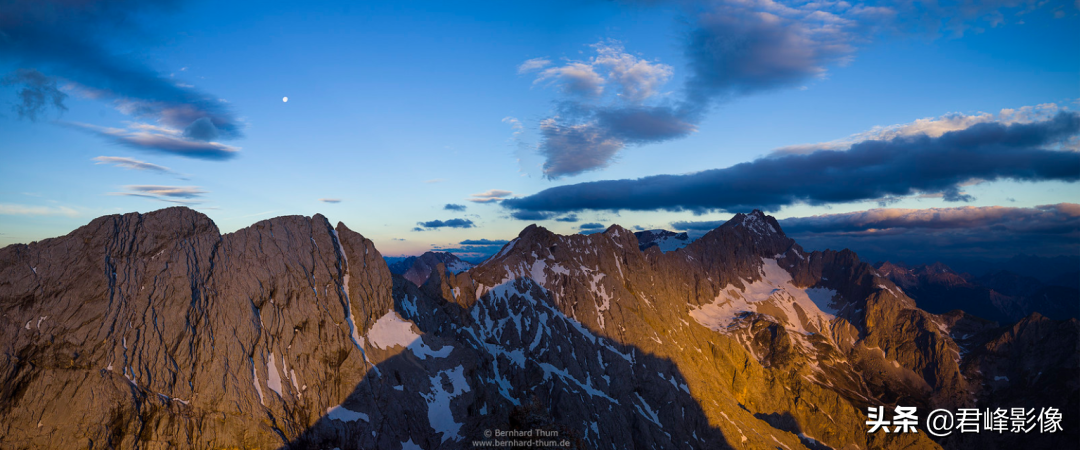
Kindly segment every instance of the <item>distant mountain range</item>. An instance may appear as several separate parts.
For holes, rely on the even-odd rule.
[[[1054,319],[1063,320],[1080,317],[1080,271],[1070,271],[1071,267],[1058,267],[1056,271],[1048,271],[1045,277],[1046,282],[1004,270],[977,277],[967,274],[958,274],[943,263],[912,267],[886,262],[876,264],[878,271],[902,288],[907,295],[914,299],[919,307],[933,313],[944,313],[956,309],[1004,324],[1015,322],[1035,312]]]
[[[439,264],[443,264],[446,271],[456,274],[471,269],[474,265],[460,259],[451,253],[443,252],[426,252],[419,257],[413,256],[388,264],[388,268],[392,274],[402,275],[406,279],[417,285],[423,284]]]
[[[1038,309],[1037,294],[1054,285],[1017,276],[966,279],[941,265],[909,268],[891,263],[873,267],[848,250],[807,252],[785,234],[775,219],[757,211],[739,215],[693,242],[668,232],[633,233],[615,224],[599,234],[563,236],[532,224],[484,262],[472,268],[447,253],[429,253],[388,266],[372,242],[340,223],[333,227],[322,215],[278,217],[223,235],[208,217],[185,207],[147,213],[104,216],[62,237],[0,248],[0,381],[0,448],[165,448],[414,449],[473,448],[492,439],[491,430],[542,430],[570,448],[747,449],[1076,448],[1080,435],[1073,416],[1080,408],[1080,320],[1057,320],[1035,311],[1008,323],[988,320],[961,309],[936,314],[920,304],[933,286],[971,286],[1029,302],[1011,310],[973,300],[965,304],[1003,315]],[[1057,433],[955,433],[943,438],[920,433],[868,433],[868,407],[916,406],[922,419],[931,409],[1058,408],[1066,417]]]
[[[1062,255],[1051,257],[1044,257],[1020,254],[1007,259],[964,259],[953,261],[942,261],[959,272],[973,274],[979,277],[1004,271],[1014,273],[1020,276],[1034,278],[1045,283],[1068,283],[1064,285],[1072,287],[1080,287],[1080,277],[1074,276],[1080,272],[1080,255]]]

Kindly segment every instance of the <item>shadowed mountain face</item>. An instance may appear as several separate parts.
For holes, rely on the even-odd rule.
[[[561,236],[532,225],[486,262],[460,273],[438,260],[419,283],[391,273],[371,242],[340,224],[332,228],[323,216],[276,218],[224,236],[206,217],[183,207],[149,213],[102,217],[65,237],[0,249],[0,343],[4,352],[0,378],[0,448],[470,448],[490,430],[537,430],[574,448],[953,448],[1076,447],[1076,427],[1054,434],[984,434],[931,440],[927,434],[868,433],[866,407],[896,404],[929,408],[1057,407],[1067,415],[1078,408],[1077,320],[1055,321],[1036,314],[1006,328],[959,311],[937,316],[918,308],[898,285],[848,251],[805,252],[769,217],[757,212],[738,216],[685,247],[664,252],[656,245],[641,250],[636,235],[616,225],[598,234]]]
[[[656,246],[663,252],[672,251],[689,245],[692,241],[686,232],[677,233],[665,230],[650,230],[635,232],[634,234],[638,241],[639,245],[639,249],[643,251],[649,247]]]
[[[944,264],[922,265],[912,268],[899,264],[885,262],[877,265],[877,270],[904,290],[922,309],[936,313],[943,313],[958,309],[970,314],[1001,323],[1014,323],[1034,313],[1061,320],[1080,317],[1080,291],[1076,286],[1080,277],[1071,267],[1065,266],[1051,272],[1060,274],[1046,277],[1047,281],[1003,270],[976,277],[966,274],[959,274]]]

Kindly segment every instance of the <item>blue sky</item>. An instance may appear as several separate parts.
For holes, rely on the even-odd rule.
[[[574,233],[586,222],[671,230],[673,222],[720,221],[756,205],[783,219],[887,209],[896,211],[941,208],[980,216],[959,225],[894,226],[909,233],[981,233],[988,215],[1063,222],[1037,246],[1043,252],[1080,243],[1074,209],[1035,207],[1079,202],[1075,112],[1080,106],[1080,16],[1077,2],[988,2],[967,9],[948,3],[859,4],[721,0],[713,2],[494,2],[478,3],[412,2],[394,5],[349,5],[336,2],[272,3],[96,1],[78,9],[45,2],[3,2],[12,15],[0,21],[0,31],[14,38],[0,44],[0,150],[0,246],[66,234],[97,216],[186,204],[209,215],[225,233],[278,215],[323,213],[374,240],[385,255],[415,254],[478,239],[506,240],[534,221],[559,233]],[[830,168],[808,171],[782,187],[790,201],[685,207],[676,195],[713,196],[715,184],[694,185],[682,175],[813,151],[853,154],[861,141],[892,142],[895,153],[937,147],[926,159],[872,173],[909,173],[911,182],[878,186],[860,180],[851,188],[868,192],[838,201],[806,194],[830,183]],[[650,207],[619,207],[587,182],[636,179],[670,174],[681,189]],[[996,153],[999,130],[1039,134],[1038,143],[1014,148],[1009,160],[988,158],[973,172],[921,169],[918,164],[965,167],[969,152]],[[545,190],[563,185],[597,202],[572,208]],[[949,147],[962,132],[991,139],[970,150]],[[57,30],[86,31],[82,51],[74,51]],[[1047,131],[1055,117],[1066,123],[1064,132]],[[731,187],[727,196],[754,197]]]

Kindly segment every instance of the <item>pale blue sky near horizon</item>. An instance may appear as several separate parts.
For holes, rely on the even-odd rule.
[[[152,68],[163,77],[221,99],[242,123],[242,138],[220,142],[240,148],[236,157],[220,162],[119,145],[71,124],[124,128],[128,122],[155,123],[117,110],[112,104],[67,87],[66,111],[33,121],[22,119],[9,107],[17,102],[16,86],[0,86],[0,208],[0,246],[63,235],[101,215],[154,210],[173,205],[153,198],[116,194],[138,185],[198,187],[200,195],[186,199],[227,233],[273,216],[322,213],[373,240],[384,255],[408,255],[470,239],[510,239],[531,222],[513,219],[499,204],[469,202],[473,195],[496,189],[524,197],[558,185],[725,168],[760,158],[781,147],[832,141],[872,130],[955,113],[970,115],[1053,103],[1061,110],[1080,110],[1080,16],[1075,5],[1063,1],[1019,15],[1007,8],[1002,24],[964,32],[879,32],[854,41],[846,62],[824,64],[825,72],[800,82],[717,100],[687,137],[625,147],[605,168],[548,180],[544,175],[540,124],[564,97],[557,83],[536,82],[537,73],[518,73],[524,61],[546,57],[552,67],[594,57],[594,43],[618,41],[629,55],[673,69],[656,98],[677,98],[690,69],[684,47],[687,12],[674,6],[638,6],[612,2],[468,3],[412,2],[403,4],[343,6],[336,2],[273,3],[193,1],[166,12],[147,12],[138,31],[111,36],[104,45],[110,52]],[[892,208],[979,206],[1026,207],[1080,201],[1076,184],[1068,181],[996,181],[966,187],[975,200],[960,203],[912,196],[888,205]],[[586,222],[669,229],[672,221],[725,220],[730,212],[582,211],[576,223],[547,220],[538,223],[564,235]],[[779,219],[877,209],[877,200],[785,207],[771,213]],[[100,156],[127,157],[170,168],[173,174],[132,170],[93,161]],[[413,231],[419,222],[467,218],[476,226]],[[0,52],[0,74],[23,67]],[[523,127],[518,137],[506,117],[518,120]],[[446,204],[466,205],[466,211],[444,210]]]

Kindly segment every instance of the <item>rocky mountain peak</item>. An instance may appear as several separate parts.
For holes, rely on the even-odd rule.
[[[910,271],[907,266],[902,263],[894,263],[890,261],[886,261],[877,264],[876,267],[879,272],[884,276],[890,273],[906,273]]]
[[[801,248],[791,239],[786,236],[774,218],[756,210],[749,214],[739,213],[728,221],[689,244],[686,248],[700,255],[701,261],[711,265],[715,259],[715,264],[726,265],[737,265],[741,267],[755,267],[760,266],[762,258],[776,258],[786,254],[790,249],[801,254]]]
[[[629,246],[629,248],[638,248],[639,244],[636,236],[633,231],[627,229],[617,224],[613,224],[601,234],[615,242],[620,246]]]
[[[721,227],[743,227],[755,236],[785,236],[779,224],[773,217],[766,214],[759,210],[755,209],[750,214],[738,213]]]
[[[555,234],[543,227],[534,223],[526,227],[519,233],[518,238],[523,239],[538,238]]]

